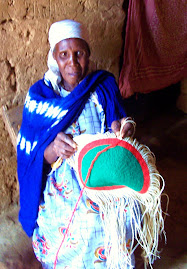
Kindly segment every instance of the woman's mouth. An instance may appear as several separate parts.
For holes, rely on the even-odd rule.
[[[78,71],[73,71],[75,72],[70,72],[68,75],[72,77],[75,77],[80,76],[80,72]]]

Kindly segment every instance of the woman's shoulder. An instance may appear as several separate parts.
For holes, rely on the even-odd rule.
[[[51,98],[56,96],[56,95],[54,91],[51,83],[46,83],[45,79],[43,78],[37,81],[30,87],[29,92],[33,94],[37,94],[41,95],[45,97]]]
[[[31,85],[30,89],[34,89],[33,90],[38,88],[49,87],[51,86],[49,85],[48,85],[44,82],[44,78],[41,79],[37,81],[33,84]]]

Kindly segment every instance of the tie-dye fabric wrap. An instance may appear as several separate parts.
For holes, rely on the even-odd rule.
[[[92,92],[96,92],[100,103],[105,114],[105,126],[110,127],[112,122],[125,116],[126,116],[117,84],[113,75],[105,71],[96,71],[85,78],[69,95],[64,98],[54,92],[50,82],[43,79],[35,83],[30,89],[26,98],[23,113],[23,119],[20,131],[18,135],[17,148],[17,165],[20,190],[20,208],[19,219],[24,229],[28,236],[32,236],[34,230],[36,226],[36,222],[38,214],[38,210],[43,186],[45,187],[46,175],[43,171],[44,167],[43,160],[44,149],[54,140],[58,132],[64,131],[77,120],[85,106]]]

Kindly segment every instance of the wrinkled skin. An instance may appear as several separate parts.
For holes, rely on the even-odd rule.
[[[67,39],[60,42],[56,44],[53,54],[54,59],[56,60],[62,77],[63,79],[63,84],[66,90],[68,91],[72,91],[86,75],[88,70],[89,60],[89,56],[90,54],[88,46],[86,42],[80,39],[76,38],[70,38],[72,39]]]

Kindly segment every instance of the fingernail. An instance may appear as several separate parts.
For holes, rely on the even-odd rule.
[[[77,151],[78,150],[78,146],[77,145],[74,147],[74,151]]]
[[[72,146],[73,148],[77,148],[77,144],[75,142]]]
[[[119,131],[115,133],[118,138],[120,136],[120,132]]]

